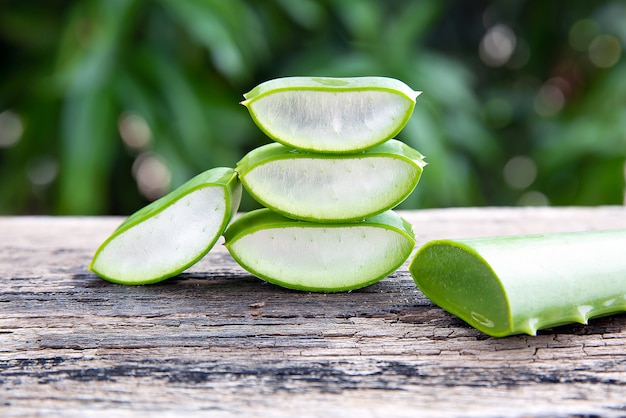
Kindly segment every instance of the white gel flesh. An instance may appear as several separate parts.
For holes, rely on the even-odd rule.
[[[391,204],[396,203],[411,192],[414,186],[411,181],[417,176],[415,167],[401,159],[380,157],[349,159],[310,159],[304,158],[275,160],[257,167],[244,175],[244,179],[249,189],[269,206],[305,219],[352,219],[389,209]]]
[[[321,228],[303,227],[295,227],[259,230],[243,237],[232,244],[231,251],[235,254],[242,264],[259,274],[296,287],[323,288],[328,289],[350,287],[356,284],[368,282],[384,274],[405,257],[406,241],[401,235],[391,230],[367,226],[355,227],[327,227]]]
[[[204,187],[186,195],[158,214],[134,226],[116,237],[100,252],[94,267],[99,273],[114,279],[141,282],[162,276],[179,269],[199,257],[220,231],[225,215],[225,193],[223,187]]]
[[[266,131],[272,136],[294,146],[322,151],[349,151],[353,149],[362,149],[369,145],[375,144],[392,137],[405,118],[411,105],[410,100],[400,95],[385,91],[330,92],[305,90],[306,91],[285,91],[273,93],[254,101],[251,105],[251,110]]]

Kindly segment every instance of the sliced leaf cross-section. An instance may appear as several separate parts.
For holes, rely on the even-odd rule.
[[[211,249],[223,232],[239,207],[242,189],[236,173],[233,168],[213,168],[198,175],[167,195],[141,209],[126,219],[98,249],[89,268],[103,278],[116,283],[134,285],[152,283],[167,279],[183,271],[195,263]]]
[[[379,77],[332,78],[310,77],[287,77],[268,81],[259,85],[245,95],[242,104],[246,106],[258,127],[275,141],[300,149],[317,152],[341,153],[358,151],[374,146],[394,137],[408,121],[413,111],[416,98],[420,93],[413,90],[404,83],[393,78]]]
[[[232,256],[242,267],[263,280],[285,287],[299,290],[325,292],[338,292],[360,288],[381,280],[401,266],[411,253],[415,243],[411,225],[393,211],[388,211],[361,222],[330,224],[297,221],[283,216],[265,208],[247,213],[234,221],[225,232],[225,244]]]
[[[415,188],[426,164],[421,154],[400,141],[390,140],[380,145],[356,154],[333,155],[303,152],[275,143],[255,149],[244,157],[236,167],[243,185],[254,199],[265,206],[288,217],[301,220],[328,222],[339,222],[363,219],[393,208],[403,201]]]

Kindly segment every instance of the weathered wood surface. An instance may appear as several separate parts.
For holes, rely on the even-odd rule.
[[[405,267],[382,282],[361,290],[343,294],[314,294],[291,291],[261,282],[238,267],[220,244],[195,267],[175,278],[157,285],[129,287],[107,283],[85,269],[97,247],[122,220],[118,218],[0,217],[0,416],[182,416],[321,416],[325,417],[442,416],[626,416],[626,314],[596,319],[586,326],[572,325],[541,331],[537,337],[518,336],[496,339],[485,336],[430,303],[415,286]],[[429,210],[401,213],[414,224],[419,246],[430,239],[626,227],[626,207],[527,209],[504,208]]]

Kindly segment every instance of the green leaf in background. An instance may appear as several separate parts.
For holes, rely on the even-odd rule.
[[[399,206],[403,209],[455,206],[547,204],[560,205],[622,204],[624,200],[626,147],[625,98],[626,4],[618,0],[595,2],[576,0],[568,3],[567,10],[538,2],[486,2],[480,4],[434,0],[381,2],[372,0],[269,1],[231,0],[68,0],[3,0],[0,25],[0,214],[128,214],[176,187],[195,174],[215,166],[232,166],[250,150],[269,142],[238,103],[242,93],[269,79],[288,76],[329,77],[379,76],[395,78],[423,90],[408,125],[395,137],[428,156],[430,166],[416,191]],[[130,122],[137,122],[147,134],[141,146],[129,144],[122,129]],[[145,167],[158,167],[152,190],[145,190]],[[250,210],[259,206],[245,195],[241,210]]]
[[[110,87],[116,70],[116,62],[120,52],[120,41],[128,29],[133,14],[136,10],[136,1],[113,0],[105,3],[97,3],[88,13],[96,14],[103,23],[84,36],[90,36],[91,47],[73,50],[60,74],[60,82],[66,84],[67,92],[65,96],[61,122],[62,146],[61,167],[59,181],[59,205],[57,209],[60,213],[71,214],[99,214],[107,204],[107,198],[110,192],[107,179],[117,146],[113,140],[116,125],[115,104]]]

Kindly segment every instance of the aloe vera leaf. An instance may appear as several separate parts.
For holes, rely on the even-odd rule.
[[[242,191],[242,186],[235,171],[231,168],[218,167],[201,173],[165,196],[155,201],[129,216],[97,250],[89,268],[104,279],[112,282],[131,285],[154,283],[167,279],[183,271],[201,259],[214,245],[239,207]]]
[[[497,337],[522,333],[536,335],[537,330],[574,322],[586,324],[589,318],[626,311],[626,258],[623,253],[626,246],[626,230],[612,230],[513,236],[457,240],[439,240],[430,242],[420,248],[409,265],[409,270],[418,286],[433,302],[486,334]]]
[[[296,221],[264,208],[247,213],[233,221],[224,234],[226,247],[235,260],[246,270],[265,281],[292,289],[321,292],[338,292],[361,288],[381,280],[401,266],[408,258],[415,244],[414,236],[410,225],[395,212],[388,211],[361,222],[330,224]]]
[[[416,98],[421,92],[414,91],[404,83],[392,78],[378,77],[331,78],[309,77],[288,77],[271,80],[263,83],[244,95],[245,100],[241,102],[249,111],[253,120],[262,131],[271,138],[285,145],[313,152],[343,153],[363,150],[381,143],[395,136],[408,121],[413,111]]]
[[[410,195],[418,183],[425,163],[421,154],[400,141],[391,140],[360,153],[335,155],[301,152],[277,143],[268,144],[251,151],[238,163],[237,168],[243,185],[255,200],[281,214],[295,219],[320,222],[342,222],[367,218],[395,207]]]

